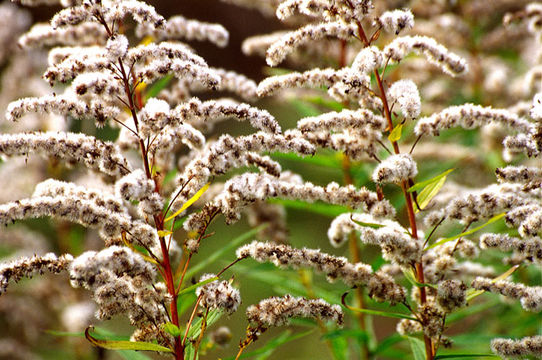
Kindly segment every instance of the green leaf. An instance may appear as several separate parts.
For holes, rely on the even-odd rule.
[[[193,266],[186,272],[185,278],[189,279],[196,274],[201,271],[209,267],[211,264],[224,257],[225,254],[232,250],[237,248],[241,244],[246,241],[250,239],[262,230],[266,228],[269,224],[263,224],[250,230],[243,234],[227,242],[227,244],[194,266]]]
[[[483,303],[471,305],[467,307],[458,310],[451,314],[446,317],[446,325],[451,324],[458,321],[489,309],[497,305],[502,304],[502,302],[498,300],[488,301]]]
[[[434,360],[443,359],[468,358],[479,358],[484,357],[495,358],[500,359],[500,357],[493,354],[444,354],[442,355],[438,355],[434,357]]]
[[[300,117],[312,117],[317,116],[321,114],[321,111],[318,109],[313,105],[301,100],[294,99],[290,101],[290,103],[295,109],[298,113]]]
[[[328,332],[321,336],[321,340],[328,340],[338,338],[355,338],[359,340],[364,343],[368,343],[369,337],[367,331],[362,330],[342,329],[337,329]]]
[[[400,124],[395,127],[394,128],[388,136],[388,138],[390,142],[396,142],[401,139],[402,134],[403,124]]]
[[[381,228],[387,226],[385,225],[374,223],[368,223],[355,220],[353,217],[350,217],[350,220],[359,225],[363,227],[368,227],[376,229]]]
[[[273,158],[278,159],[300,162],[304,164],[308,164],[315,165],[337,169],[342,170],[342,164],[341,159],[333,155],[319,154],[311,156],[302,157],[296,154],[290,153],[281,153],[275,152],[271,154]]]
[[[117,352],[122,359],[131,360],[150,360],[150,358],[142,353],[137,351],[129,350],[118,350]],[[52,330],[48,330],[45,332],[53,336],[72,337],[76,337],[85,338],[85,333],[83,332],[77,333],[57,331]],[[102,328],[98,328],[95,330],[99,330],[100,334],[95,334],[95,337],[99,339],[106,336],[110,337],[112,339],[127,339],[127,336],[116,336],[112,333]]]
[[[438,287],[438,286],[433,284],[421,283],[417,281],[413,271],[412,269],[407,269],[409,270],[402,269],[403,273],[406,279],[413,285],[417,287],[429,287],[435,289],[439,288]]]
[[[352,307],[346,304],[346,298],[348,294],[348,292],[347,292],[342,295],[341,299],[341,303],[348,309],[355,312],[363,313],[367,314],[393,318],[406,319],[415,321],[419,321],[417,319],[411,316],[405,314],[389,312],[368,309],[362,308],[358,308]]]
[[[417,183],[408,189],[408,192],[411,192],[418,191],[424,188],[428,185],[432,183],[437,182],[443,177],[445,177],[455,169],[451,169],[447,170],[440,174],[428,180],[427,180]]]
[[[382,353],[389,349],[394,345],[400,342],[405,340],[404,337],[397,333],[395,333],[379,342],[378,346],[376,348],[373,353],[375,355]]]
[[[158,93],[166,87],[168,86],[168,85],[172,80],[174,78],[173,75],[169,74],[153,83],[148,89],[145,94],[145,100],[147,100],[154,97],[158,95]]]
[[[319,202],[311,203],[304,202],[299,200],[277,199],[270,199],[269,202],[274,203],[280,204],[293,209],[307,211],[330,217],[334,218],[343,213],[351,211],[346,207],[342,206],[323,203]]]
[[[278,336],[268,341],[265,346],[251,352],[244,353],[238,358],[242,359],[257,356],[255,359],[258,360],[264,360],[269,358],[276,349],[280,346],[284,344],[298,339],[306,336],[314,332],[316,329],[312,329],[298,334],[291,335],[292,331],[291,330],[287,330],[282,333]],[[223,360],[234,360],[236,357],[230,357]]]
[[[200,318],[193,322],[188,332],[188,337],[189,339],[193,339],[198,338],[201,332],[201,326],[203,319],[204,318]],[[224,312],[222,310],[218,309],[214,309],[214,310],[209,311],[207,318],[207,327],[211,326],[213,324],[220,319]]]
[[[357,308],[348,306],[347,308],[352,311],[372,315],[402,319],[406,319],[410,320],[417,321],[417,319],[411,316],[404,314],[389,312],[374,310]]]
[[[214,281],[219,279],[218,278],[217,276],[210,278],[195,284],[188,287],[184,289],[179,292],[179,295],[183,295],[191,292],[195,290],[199,287]]]
[[[344,109],[344,105],[339,102],[331,100],[324,99],[324,98],[320,96],[316,96],[314,97],[304,97],[304,101],[305,100],[316,105],[319,105],[330,109],[334,111],[339,112],[343,110]]]
[[[435,182],[430,183],[430,184],[423,188],[423,190],[418,194],[417,198],[417,202],[421,211],[425,208],[433,197],[437,195],[440,190],[443,186],[446,180],[446,175]]]
[[[89,342],[98,347],[106,349],[117,350],[134,350],[145,351],[166,352],[171,353],[174,351],[164,346],[162,346],[154,343],[138,342],[127,341],[103,340],[93,337],[90,333],[90,329],[93,327],[88,327],[85,331],[85,336]]]
[[[427,250],[439,246],[443,244],[457,239],[474,233],[495,222],[499,220],[504,217],[507,213],[502,213],[495,216],[490,219],[485,223],[477,227],[472,229],[453,236],[441,240],[431,245],[424,250]]]
[[[168,322],[162,325],[162,326],[165,332],[166,332],[174,337],[178,337],[179,336],[183,333],[182,332],[180,328],[174,324],[170,322]]]
[[[407,336],[413,354],[414,360],[426,360],[425,347],[425,346],[424,342],[419,339],[413,337]]]
[[[179,296],[177,301],[178,307],[178,311],[179,315],[180,315],[184,314],[187,310],[191,309],[193,304],[194,304],[197,299],[197,297],[195,293],[188,293],[183,296]]]

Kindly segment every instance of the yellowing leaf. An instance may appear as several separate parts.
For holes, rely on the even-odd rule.
[[[141,256],[148,262],[158,265],[158,263],[156,260],[151,257],[144,254],[134,247],[133,244],[128,241],[126,236],[126,232],[122,230],[121,235],[122,239],[125,245],[131,249],[133,251],[137,253]]]
[[[156,344],[143,342],[121,341],[101,340],[94,337],[90,334],[90,330],[93,327],[88,327],[85,331],[85,336],[89,342],[98,347],[106,349],[117,350],[142,350],[149,351],[162,352],[173,353],[173,350],[163,346]]]
[[[388,136],[389,141],[392,142],[396,142],[401,139],[402,133],[403,124],[399,124],[394,128]]]
[[[149,36],[146,36],[141,40],[140,45],[148,45],[154,41],[154,38],[152,36],[148,35]]]
[[[172,234],[172,231],[164,230],[159,230],[161,231],[157,231],[159,237],[165,237]]]
[[[423,210],[428,204],[433,197],[437,195],[440,190],[443,186],[446,180],[446,176],[443,176],[435,182],[429,184],[418,194],[417,200],[419,207]]]
[[[408,192],[411,192],[418,191],[430,184],[436,182],[443,177],[447,176],[450,173],[454,170],[456,170],[453,168],[448,170],[447,170],[440,174],[428,180],[423,181],[417,183],[408,189]]]
[[[180,214],[190,206],[202,196],[209,187],[210,183],[205,184],[200,190],[185,203],[183,205],[179,210],[172,215],[165,219],[166,222],[174,218]]]
[[[495,283],[497,281],[506,279],[506,278],[514,273],[520,266],[521,265],[515,265],[502,274],[495,278],[491,280],[491,283]],[[479,290],[471,289],[467,292],[467,301],[469,301],[482,294],[486,291],[482,290]]]

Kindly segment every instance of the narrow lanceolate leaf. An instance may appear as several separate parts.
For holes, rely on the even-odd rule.
[[[515,265],[508,270],[502,274],[491,280],[491,283],[495,283],[497,281],[506,279],[508,277],[514,273],[520,266],[519,264]],[[482,294],[486,291],[482,290],[479,290],[471,289],[467,292],[467,301],[469,301]]]
[[[434,196],[436,196],[443,186],[446,180],[446,176],[443,176],[435,182],[433,182],[424,187],[418,195],[417,198],[417,202],[419,206],[420,210],[423,210],[429,203]]]
[[[453,236],[441,240],[431,245],[424,250],[426,250],[439,246],[446,243],[457,239],[474,233],[495,222],[499,220],[504,217],[507,213],[502,213],[495,216],[490,219],[485,223],[477,227],[472,229]]]
[[[193,196],[183,204],[181,208],[176,212],[172,215],[165,219],[165,223],[166,222],[174,218],[180,214],[195,202],[206,192],[210,185],[210,183],[207,183]]]
[[[345,300],[347,295],[348,295],[348,291],[342,295],[341,301],[343,305],[344,306],[348,309],[355,312],[363,313],[371,315],[375,315],[379,316],[395,318],[412,320],[414,321],[418,321],[417,319],[411,316],[404,314],[374,310],[368,309],[357,308],[347,305]]]
[[[399,141],[402,135],[403,124],[399,124],[394,128],[388,136],[389,141],[391,142],[395,142]]]
[[[386,226],[386,225],[375,223],[368,223],[355,220],[352,216],[350,216],[350,220],[359,225],[363,227],[368,227],[376,229],[381,228]]]
[[[179,292],[179,296],[193,291],[199,287],[214,281],[219,279],[216,276],[209,279],[207,279],[196,284],[190,286],[184,289]]]
[[[417,183],[408,189],[408,192],[411,192],[418,191],[424,188],[428,185],[432,183],[438,182],[441,178],[445,177],[454,170],[453,168],[448,170],[447,170],[440,174],[428,180],[423,181]]]
[[[156,344],[152,343],[140,342],[124,341],[102,340],[98,339],[94,337],[90,334],[90,330],[93,327],[88,327],[85,331],[85,336],[89,342],[98,347],[106,349],[117,350],[132,350],[149,351],[162,352],[173,353],[173,350],[163,346]]]
[[[125,245],[131,249],[133,251],[137,253],[141,256],[142,256],[145,261],[158,265],[158,263],[156,260],[149,256],[143,253],[134,247],[132,243],[127,240],[126,233],[127,232],[123,231],[121,233],[121,237]]]
[[[445,354],[441,355],[434,356],[434,360],[443,359],[452,359],[461,358],[465,359],[466,358],[470,359],[479,358],[492,358],[499,359],[500,357],[496,355],[492,354]]]
[[[426,360],[425,347],[425,346],[424,342],[416,338],[408,336],[408,340],[412,351],[414,360]]]

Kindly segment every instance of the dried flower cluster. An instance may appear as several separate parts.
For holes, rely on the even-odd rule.
[[[436,359],[453,342],[444,335],[452,322],[480,309],[468,306],[486,292],[505,296],[532,314],[542,311],[542,284],[536,283],[542,261],[542,25],[542,5],[500,1],[443,2],[409,1],[399,10],[395,1],[345,0],[223,0],[284,21],[290,29],[246,39],[241,50],[247,55],[262,55],[269,67],[291,65],[296,71],[274,70],[259,84],[236,72],[211,66],[186,42],[205,41],[224,49],[230,36],[225,27],[176,15],[164,19],[153,7],[139,0],[20,0],[24,6],[57,5],[62,7],[48,23],[31,24],[28,14],[12,4],[0,4],[0,106],[5,114],[0,117],[0,174],[5,185],[0,204],[0,254],[10,254],[0,265],[0,320],[6,323],[6,338],[0,341],[0,357],[35,359],[38,328],[51,327],[39,309],[46,307],[68,331],[82,331],[93,344],[107,348],[111,343],[96,341],[88,330],[93,316],[102,322],[120,314],[133,326],[130,349],[151,350],[179,359],[197,359],[229,341],[237,329],[211,328],[223,314],[231,315],[242,307],[239,288],[248,276],[282,293],[245,308],[248,326],[236,359],[270,327],[288,325],[291,319],[301,317],[316,323],[330,349],[325,358],[349,358],[349,351],[359,352],[361,359],[386,357],[366,316],[377,314],[401,319],[395,328],[416,349],[423,346],[426,360]],[[498,338],[485,346],[501,357],[542,356],[540,331],[527,323],[517,340]],[[288,206],[331,217],[326,238],[343,257],[319,250],[325,237],[291,226],[298,214],[286,214]],[[222,216],[228,226],[245,216],[261,241],[227,243],[227,233],[212,221]],[[7,292],[8,284],[46,272],[68,273],[72,290],[47,277],[43,288],[30,281],[28,290]],[[351,327],[368,338],[351,346],[348,332],[331,332],[328,322]],[[211,268],[237,246],[236,259],[220,271]],[[323,273],[332,284],[323,289],[308,272]],[[28,324],[21,340],[9,335],[12,325]],[[243,130],[221,133],[226,121],[234,119]],[[245,265],[235,282],[221,278],[225,271],[234,271]],[[247,103],[268,96],[269,111]],[[306,169],[313,164],[332,170],[324,175]],[[210,241],[220,241],[215,254],[205,256]],[[394,308],[372,310],[375,301],[387,303]],[[346,295],[353,287],[356,306],[349,306]],[[514,52],[514,66],[500,54]],[[518,319],[523,316],[518,305],[510,310]],[[317,230],[319,219],[306,216]],[[44,217],[56,219],[50,222],[29,220]],[[95,304],[82,299],[86,290]],[[29,321],[16,316],[28,312]],[[224,91],[234,98],[219,97]],[[285,342],[279,337],[271,345]]]

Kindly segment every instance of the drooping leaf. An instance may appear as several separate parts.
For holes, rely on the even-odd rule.
[[[389,141],[392,142],[396,142],[401,139],[402,134],[403,124],[400,124],[394,127],[394,128],[388,136]]]
[[[150,358],[144,354],[140,352],[132,350],[116,350],[119,356],[126,360],[150,360]],[[47,330],[46,333],[55,336],[59,336],[76,337],[85,338],[85,333],[83,332],[77,333],[57,331],[51,330]],[[99,339],[106,336],[112,339],[126,339],[129,337],[121,336],[117,336],[109,331],[102,328],[98,328],[95,330],[99,330],[99,334],[93,336]]]
[[[106,340],[98,339],[94,337],[90,334],[90,330],[93,327],[88,327],[85,331],[85,336],[89,342],[98,347],[106,349],[117,350],[135,350],[144,351],[167,352],[172,353],[173,350],[163,346],[157,344],[144,342],[136,342],[120,340]]]
[[[425,346],[424,342],[419,339],[413,337],[407,336],[411,349],[413,354],[414,360],[426,360],[425,347]]]
[[[410,192],[418,191],[424,188],[428,185],[432,183],[438,182],[442,177],[445,177],[455,169],[451,169],[447,170],[440,174],[428,180],[423,181],[415,184],[407,190]]]
[[[164,220],[166,222],[174,218],[180,214],[195,202],[206,192],[210,185],[210,183],[207,183],[193,195],[190,199],[186,201],[178,211],[168,217]]]
[[[504,217],[507,213],[502,213],[497,215],[496,215],[490,219],[485,223],[477,227],[472,229],[453,236],[441,240],[429,246],[424,250],[426,250],[439,246],[446,243],[457,239],[474,233],[495,222],[499,220]]]

